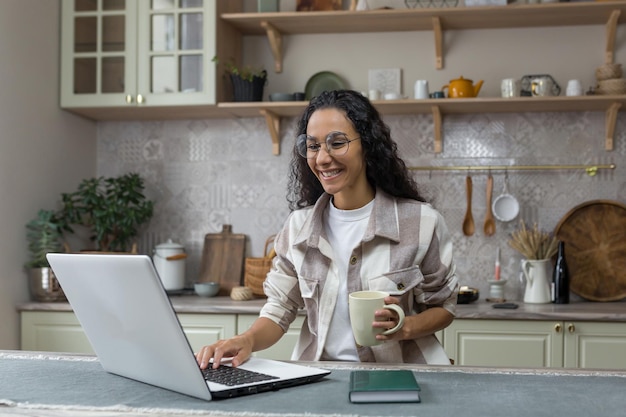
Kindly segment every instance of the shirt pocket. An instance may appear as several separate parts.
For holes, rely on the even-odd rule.
[[[411,267],[390,272],[368,279],[368,285],[370,290],[383,291],[395,296],[401,296],[421,283],[424,279],[422,272],[418,266],[411,266]]]
[[[299,284],[301,295],[303,299],[317,299],[319,290],[320,284],[319,280],[315,279],[301,278],[299,280]]]

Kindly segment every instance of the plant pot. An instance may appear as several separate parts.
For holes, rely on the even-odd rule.
[[[254,76],[252,81],[246,80],[235,74],[230,74],[233,87],[234,102],[255,102],[262,101],[263,97],[263,92],[267,79],[267,72],[263,71],[262,76]]]
[[[68,301],[53,271],[50,267],[45,267],[43,268],[32,268],[28,269],[29,281],[29,287],[33,300],[41,302]]]

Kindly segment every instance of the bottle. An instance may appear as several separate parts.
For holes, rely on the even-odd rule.
[[[554,304],[569,304],[569,274],[564,251],[564,242],[559,240],[557,257],[553,276],[554,290]]]

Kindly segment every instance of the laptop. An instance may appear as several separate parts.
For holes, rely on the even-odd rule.
[[[327,370],[292,363],[253,357],[235,369],[226,364],[221,369],[228,371],[258,373],[263,375],[264,380],[240,383],[226,382],[214,382],[205,379],[204,372],[199,368],[196,359],[151,259],[144,255],[84,254],[57,254],[49,253],[47,258],[64,292],[105,371],[135,380],[205,400],[227,398],[283,388],[317,381],[331,373]],[[213,370],[204,371],[212,375]]]

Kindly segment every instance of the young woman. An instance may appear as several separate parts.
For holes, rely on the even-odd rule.
[[[297,138],[291,162],[289,200],[293,210],[275,241],[276,258],[264,284],[267,301],[253,327],[239,335],[203,348],[195,355],[201,367],[206,368],[211,357],[216,368],[223,357],[233,357],[233,365],[240,365],[254,352],[270,347],[280,339],[301,308],[306,311],[306,320],[291,359],[308,361],[327,360],[450,364],[434,333],[450,324],[454,316],[458,286],[452,254],[452,244],[443,217],[423,200],[403,161],[397,156],[397,144],[391,139],[390,131],[368,99],[355,91],[341,90],[325,92],[314,98],[305,110],[297,126]],[[384,302],[399,304],[407,314],[402,328],[394,334],[376,336],[387,343],[371,347],[357,346],[352,335],[348,310],[348,294],[360,290],[380,290],[391,294]],[[372,326],[387,329],[396,326],[397,317],[391,310],[380,309]]]

